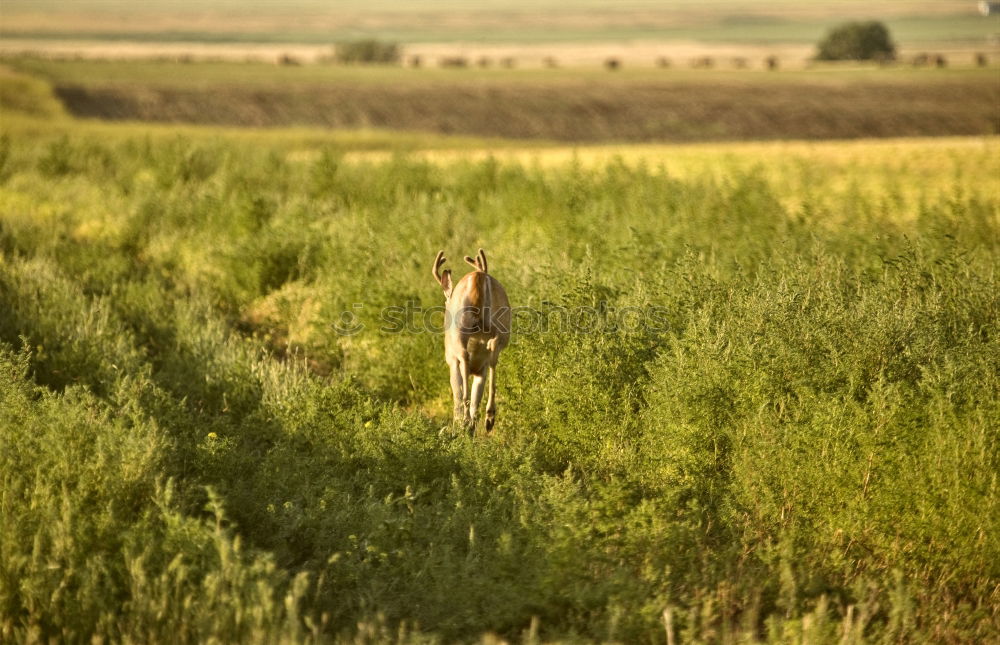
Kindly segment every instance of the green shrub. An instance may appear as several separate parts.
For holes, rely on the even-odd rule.
[[[987,642],[998,632],[993,600],[1000,564],[997,423],[1000,412],[1000,273],[994,148],[962,145],[931,156],[854,172],[813,155],[749,166],[715,158],[712,172],[683,176],[624,162],[527,167],[493,160],[439,165],[403,158],[368,164],[330,154],[293,162],[279,144],[192,138],[30,138],[15,134],[7,140],[0,214],[0,634],[10,641],[213,642],[470,642],[490,632],[509,640],[664,642],[664,611],[679,641]],[[531,306],[549,327],[522,319],[498,366],[498,423],[494,437],[451,437],[450,394],[440,335],[421,329],[382,331],[384,307],[442,303],[427,266],[439,247],[454,257],[483,245],[515,306]],[[331,324],[351,310],[365,328],[342,335]],[[656,317],[637,327],[617,315],[623,311]]]
[[[891,60],[895,58],[895,48],[887,28],[883,23],[875,21],[851,22],[842,24],[830,30],[818,45],[817,60]]]
[[[9,113],[19,113],[36,117],[53,118],[65,117],[66,112],[64,107],[54,95],[50,84],[37,78],[12,72],[9,68],[5,67],[0,70],[0,110]]]

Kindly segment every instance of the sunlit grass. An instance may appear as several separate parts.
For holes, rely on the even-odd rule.
[[[686,181],[699,180],[724,181],[753,171],[771,182],[789,213],[797,213],[807,201],[815,206],[828,199],[843,199],[849,192],[876,202],[879,197],[904,202],[905,208],[892,210],[896,216],[913,216],[922,201],[956,195],[992,199],[1000,189],[1000,137],[947,137],[817,142],[790,141],[660,145],[654,144],[574,146],[547,146],[541,143],[527,148],[445,149],[412,152],[414,157],[445,166],[490,159],[503,163],[555,169],[573,164],[596,169],[613,162],[655,170]],[[372,161],[386,160],[392,155],[384,151],[349,152],[345,158]]]

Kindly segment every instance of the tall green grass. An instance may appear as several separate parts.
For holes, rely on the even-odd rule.
[[[72,136],[29,138],[14,130],[3,137],[0,171],[0,635],[14,641],[213,642],[468,642],[490,633],[512,640],[666,642],[666,623],[677,642],[981,642],[998,637],[998,487],[1000,236],[995,143],[943,155],[933,177],[965,175],[932,191],[923,165],[886,177],[884,190],[846,186],[820,160],[802,156],[794,181],[719,155],[716,174],[684,177],[643,164],[527,166],[493,160],[436,164],[400,156],[379,162],[350,161],[331,148],[305,159],[265,140]],[[381,332],[383,307],[440,305],[428,264],[440,247],[454,259],[482,245],[516,306],[529,306],[551,323],[547,331],[523,322],[500,362],[498,426],[493,438],[454,438],[447,432],[450,391],[438,334]],[[340,335],[334,326],[348,310],[365,329]],[[798,207],[789,206],[788,185],[810,186]],[[627,307],[657,324],[636,325],[620,315]]]

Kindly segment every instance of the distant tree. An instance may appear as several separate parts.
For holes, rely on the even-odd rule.
[[[895,58],[895,46],[891,40],[888,28],[882,23],[875,20],[865,22],[848,22],[833,28],[819,44],[816,59],[821,60],[891,60]]]
[[[400,61],[400,49],[397,43],[383,42],[373,39],[362,40],[338,43],[335,48],[335,61],[343,63],[393,64]]]

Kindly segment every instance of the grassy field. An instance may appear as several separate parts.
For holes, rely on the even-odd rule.
[[[74,115],[91,118],[264,127],[307,125],[340,128],[374,128],[486,137],[573,141],[671,141],[809,139],[997,134],[1000,130],[1000,89],[996,68],[931,69],[830,66],[774,73],[754,70],[628,69],[613,73],[599,69],[467,70],[389,68],[375,69],[325,65],[282,67],[260,63],[185,63],[166,61],[60,61],[20,57],[8,59],[12,68],[47,82]]]
[[[436,67],[416,68],[393,66],[314,65],[284,66],[261,62],[211,61],[188,63],[171,60],[55,60],[32,56],[9,56],[2,61],[15,71],[40,78],[56,85],[107,86],[147,86],[177,89],[210,89],[231,86],[260,88],[298,86],[308,88],[364,85],[423,86],[480,85],[577,86],[585,84],[598,84],[621,88],[639,84],[665,84],[748,86],[814,85],[840,87],[853,84],[896,85],[945,85],[955,82],[997,86],[997,68],[974,68],[969,65],[948,69],[921,68],[904,65],[881,67],[863,63],[837,63],[817,64],[809,68],[769,72],[763,69],[734,69],[724,60],[719,60],[717,69],[692,69],[681,60],[671,69],[659,69],[651,65],[625,67],[613,73],[601,67],[588,67],[504,69],[495,64],[490,68],[454,69]]]
[[[1000,375],[1000,140],[985,138],[573,148],[432,135],[295,129],[249,130],[73,120],[38,78],[6,74],[0,82],[0,639],[15,642],[563,642],[986,643],[1000,638]],[[493,437],[452,436],[449,425],[450,391],[432,308],[442,302],[428,265],[439,248],[455,259],[481,245],[521,314],[500,363],[498,424]],[[392,307],[409,309],[413,326],[393,327]]]
[[[996,23],[979,15],[973,2],[962,0],[931,2],[920,0],[863,2],[859,0],[763,3],[746,0],[727,0],[709,3],[682,0],[669,3],[631,0],[610,4],[576,0],[569,2],[526,2],[522,0],[476,3],[437,0],[409,3],[387,2],[338,2],[335,8],[317,0],[301,0],[286,3],[209,1],[196,3],[170,2],[124,3],[120,2],[7,0],[1,34],[7,37],[158,41],[325,43],[347,38],[376,37],[411,43],[430,42],[561,42],[689,39],[733,43],[788,42],[813,43],[834,23],[849,19],[883,19],[905,45],[952,43],[984,45],[998,30]]]
[[[489,16],[493,20],[472,21],[467,25],[451,26],[438,15],[430,15],[412,25],[403,20],[383,26],[361,26],[367,23],[359,18],[359,26],[347,25],[333,31],[312,29],[263,31],[195,30],[189,27],[160,31],[137,25],[134,31],[123,31],[107,25],[102,29],[82,30],[74,27],[79,17],[75,14],[66,17],[61,29],[43,28],[0,31],[7,37],[38,40],[78,40],[211,43],[279,43],[330,44],[337,41],[371,37],[416,44],[425,42],[506,43],[575,43],[591,41],[613,41],[689,39],[706,42],[743,43],[787,43],[814,44],[839,20],[835,19],[796,21],[755,19],[693,25],[677,24],[668,18],[661,22],[644,15],[629,16],[629,20],[616,20],[611,16],[593,18],[589,13],[579,26],[565,19],[564,13],[557,13],[547,20],[532,16],[527,24],[510,15]],[[998,30],[996,23],[977,15],[944,17],[931,16],[908,16],[885,20],[894,36],[909,48],[935,46],[974,46],[985,49]],[[217,21],[220,26],[229,22],[220,16]]]
[[[772,56],[786,69],[801,68],[815,55],[816,42],[833,26],[848,20],[879,20],[887,23],[901,58],[907,60],[929,53],[945,56],[951,65],[970,66],[982,55],[998,61],[1000,26],[995,19],[981,16],[972,0],[829,0],[758,2],[751,0],[719,0],[714,2],[630,0],[612,3],[503,0],[488,3],[434,0],[404,3],[385,1],[331,3],[319,0],[237,2],[214,0],[196,3],[159,1],[135,3],[99,0],[7,0],[0,26],[0,55],[31,54],[57,58],[116,59],[157,59],[320,62],[331,57],[334,43],[370,37],[399,43],[407,60],[420,59],[425,68],[453,58],[511,60],[520,69],[537,69],[551,66],[599,68],[612,57],[630,67],[650,67],[664,58],[681,67],[703,57],[711,57],[717,66],[762,68]]]

